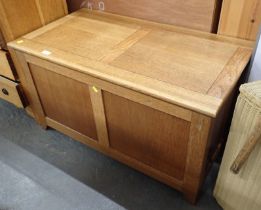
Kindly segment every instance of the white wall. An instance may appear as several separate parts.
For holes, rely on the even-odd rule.
[[[249,77],[249,82],[259,80],[261,80],[261,33],[259,36],[259,40],[257,44],[256,55],[255,53],[254,60],[252,61],[252,65]]]

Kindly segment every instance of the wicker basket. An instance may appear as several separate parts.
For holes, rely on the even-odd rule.
[[[223,159],[214,192],[214,195],[220,205],[226,210],[261,210],[261,131],[261,81],[257,81],[257,82],[245,84],[240,87],[240,94],[238,98],[230,131]]]

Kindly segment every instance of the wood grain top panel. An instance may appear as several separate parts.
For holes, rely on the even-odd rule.
[[[229,59],[236,51],[237,47],[235,46],[223,43],[217,43],[211,40],[205,40],[195,37],[161,30],[159,31],[154,31],[110,63],[112,65],[139,74],[165,82],[174,85],[179,86],[194,91],[202,93],[206,93],[226,64]]]
[[[252,42],[226,38],[222,36],[185,29],[178,27],[150,22],[101,12],[89,11],[84,9],[48,25],[32,33],[21,38],[23,42],[15,42],[9,43],[10,47],[52,62],[125,87],[204,114],[215,117],[227,96],[231,91],[248,63],[252,52]],[[229,81],[222,79],[222,75],[227,76],[230,70],[234,72]],[[223,82],[225,89],[220,92],[215,91],[215,86],[222,87]],[[49,50],[52,54],[48,56],[42,54],[42,50]]]
[[[77,55],[97,60],[108,54],[112,48],[118,44],[126,39],[138,29],[138,26],[133,28],[126,27],[104,22],[88,19],[84,18],[76,17],[53,29],[34,38],[33,40],[46,46],[51,46],[58,49],[65,51],[70,51]]]

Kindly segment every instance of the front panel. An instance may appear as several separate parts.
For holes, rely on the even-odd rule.
[[[182,180],[184,175],[186,161],[190,127],[190,122],[180,119],[149,107],[126,99],[104,91],[103,95],[110,145],[111,148],[138,160],[177,179]]]
[[[44,112],[47,117],[95,140],[97,140],[96,130],[91,101],[89,91],[89,86],[85,84],[47,70],[41,67],[29,63],[29,67],[31,71],[33,78]]]

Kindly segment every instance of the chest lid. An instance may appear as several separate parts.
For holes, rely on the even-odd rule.
[[[244,41],[172,26],[121,16],[93,11],[93,12],[83,9],[46,26],[9,44],[9,46],[24,52],[99,78],[143,93],[214,117],[224,101],[234,87],[250,58],[252,50],[252,42]],[[47,55],[42,53],[44,50],[52,53]]]

